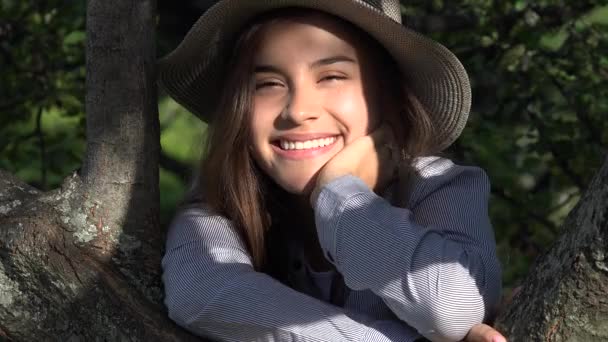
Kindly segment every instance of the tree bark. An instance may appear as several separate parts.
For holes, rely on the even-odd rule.
[[[545,255],[542,256],[532,268],[521,290],[510,305],[498,318],[496,327],[507,335],[512,342],[527,341],[559,342],[564,341],[580,342],[595,341],[608,341],[608,157],[605,163],[593,180],[577,206],[569,215],[562,229],[562,234]]]
[[[29,341],[78,341],[86,339],[116,341],[185,340],[196,339],[182,331],[168,319],[161,302],[160,261],[164,237],[160,229],[158,171],[160,144],[155,75],[155,43],[156,1],[150,0],[110,1],[89,0],[87,6],[87,93],[86,102],[87,124],[87,152],[82,172],[67,178],[61,188],[44,194],[24,184],[6,173],[0,173],[0,340]]]
[[[90,195],[86,205],[95,211],[94,225],[80,231],[80,242],[95,248],[88,248],[100,259],[106,261],[112,260],[119,265],[130,281],[152,300],[160,296],[158,282],[161,242],[159,210],[159,197],[158,168],[160,148],[160,132],[157,107],[155,64],[155,40],[154,29],[156,17],[155,0],[135,0],[118,2],[99,0],[89,0],[87,10],[87,79],[86,83],[87,151],[82,174],[84,189]]]

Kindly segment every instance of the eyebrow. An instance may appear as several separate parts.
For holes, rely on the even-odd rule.
[[[356,65],[356,61],[352,58],[346,56],[338,55],[339,56],[334,56],[326,58],[321,59],[312,63],[311,68],[328,65],[341,62],[355,63]]]
[[[254,74],[255,73],[281,73],[281,71],[279,68],[269,65],[257,65],[259,66],[255,66]]]
[[[355,64],[357,63],[355,59],[346,56],[338,55],[339,56],[334,56],[321,59],[314,62],[310,64],[310,68],[314,68],[333,64],[341,62],[353,63]],[[281,73],[280,69],[274,66],[270,65],[259,65],[255,67],[255,73],[262,73],[266,72],[271,73]]]

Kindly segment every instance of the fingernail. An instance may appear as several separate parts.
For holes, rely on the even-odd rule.
[[[506,339],[501,336],[495,336],[492,338],[492,342],[507,342]]]

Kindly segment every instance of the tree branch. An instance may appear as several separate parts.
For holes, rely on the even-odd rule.
[[[587,188],[578,205],[568,216],[563,226],[562,233],[552,246],[540,259],[536,261],[523,284],[522,289],[508,306],[503,309],[497,320],[497,328],[511,341],[545,341],[549,342],[569,340],[594,341],[606,341],[608,334],[604,328],[608,317],[605,298],[608,276],[605,265],[608,246],[603,242],[608,241],[608,219],[606,201],[608,194],[608,157],[606,160]]]

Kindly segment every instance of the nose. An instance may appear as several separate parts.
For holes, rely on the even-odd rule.
[[[283,119],[288,120],[296,124],[301,124],[307,121],[315,119],[319,117],[321,110],[319,103],[319,98],[313,89],[308,89],[305,87],[292,87],[288,101],[282,113]]]

